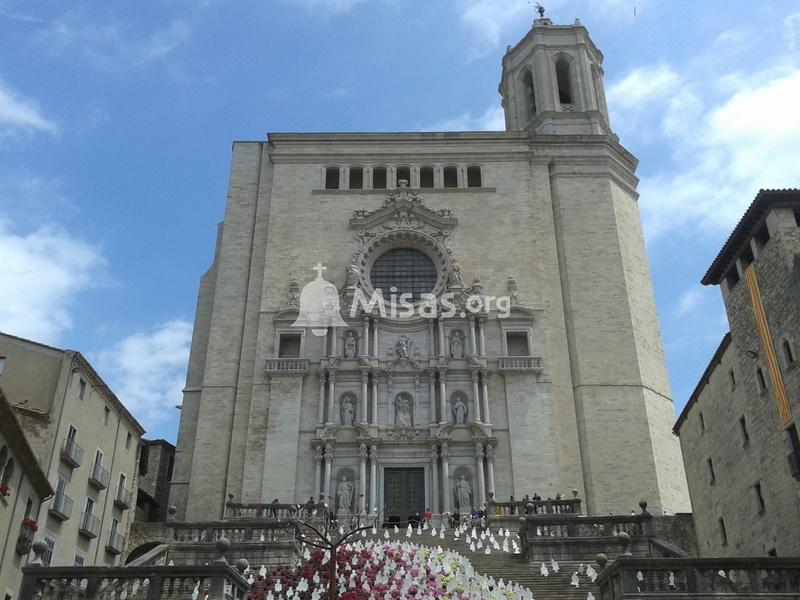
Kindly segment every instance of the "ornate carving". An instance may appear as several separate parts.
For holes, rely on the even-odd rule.
[[[467,421],[467,407],[462,394],[458,393],[453,396],[454,397],[452,409],[455,424],[460,425],[464,425]]]
[[[395,398],[395,425],[401,427],[413,427],[413,400],[408,394],[402,393]]]
[[[348,359],[355,359],[358,355],[358,344],[357,339],[353,331],[348,331],[344,339],[344,357]]]
[[[285,306],[286,309],[300,309],[300,282],[296,279],[293,278],[290,283],[288,289],[287,300]]]
[[[410,440],[418,438],[420,435],[420,430],[405,426],[396,426],[396,427],[387,429],[386,434],[388,438],[398,440]]]
[[[359,456],[361,461],[366,460],[366,459],[368,455],[367,445],[363,443],[359,445]]]
[[[464,333],[460,330],[453,330],[450,335],[449,349],[451,358],[463,358],[464,354]]]
[[[347,426],[351,426],[354,424],[355,416],[355,409],[352,400],[349,395],[345,395],[342,400],[341,413],[341,419],[342,425]]]
[[[507,289],[509,294],[510,300],[511,305],[519,305],[520,303],[519,299],[518,288],[516,280],[513,275],[508,275],[507,285]]]
[[[440,449],[441,456],[444,461],[447,461],[449,458],[449,445],[446,443],[442,443]]]

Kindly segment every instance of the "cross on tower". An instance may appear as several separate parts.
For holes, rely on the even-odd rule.
[[[318,262],[318,263],[311,269],[316,271],[317,273],[317,278],[320,279],[322,278],[322,271],[327,270],[327,267],[322,266],[322,264]]]

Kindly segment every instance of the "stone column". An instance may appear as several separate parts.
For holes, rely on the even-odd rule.
[[[373,321],[373,345],[372,349],[374,357],[378,358],[378,336],[379,322],[377,319]]]
[[[480,346],[479,348],[481,356],[486,356],[485,339],[484,329],[485,317],[480,317],[477,321],[478,328],[479,332],[479,336]]]
[[[491,424],[491,421],[489,409],[488,382],[488,372],[484,370],[481,373],[482,395],[482,411],[483,423],[487,424]]]
[[[321,484],[321,478],[322,474],[321,469],[321,465],[323,457],[322,452],[322,447],[318,445],[315,448],[315,466],[314,487],[313,498],[316,503],[319,499]]]
[[[325,357],[328,356],[328,328],[326,328],[321,340],[322,345],[322,349],[321,356]]]
[[[327,423],[334,423],[333,416],[333,406],[335,394],[335,371],[329,369],[328,374],[328,388],[327,411]]]
[[[434,424],[437,422],[436,415],[436,389],[435,374],[435,370],[431,369],[428,371],[429,377],[429,389],[430,401],[431,419],[431,423]]]
[[[319,380],[320,388],[319,386],[320,393],[318,419],[319,424],[321,425],[325,423],[325,371],[322,369],[318,370]]]
[[[372,417],[371,421],[373,425],[377,425],[378,421],[378,387],[377,374],[373,372],[372,377]]]
[[[377,445],[373,444],[370,448],[370,495],[369,499],[370,503],[370,514],[375,514],[377,509],[379,508],[377,494],[377,470],[378,454]]]
[[[478,500],[479,508],[485,504],[486,500],[485,493],[484,476],[483,453],[483,443],[476,443],[475,449],[476,467],[476,476],[478,487]]]
[[[366,369],[362,369],[361,374],[362,381],[361,392],[360,414],[361,414],[360,422],[366,424],[368,421],[367,407],[368,399],[368,385],[369,373]]]
[[[450,511],[450,500],[452,495],[452,491],[450,486],[449,469],[449,450],[447,442],[441,445],[442,475],[442,496],[443,502],[442,511],[446,513]]]
[[[438,332],[439,344],[438,355],[443,357],[446,353],[444,341],[444,330],[442,318],[437,321],[438,325]]]
[[[439,401],[440,409],[440,422],[444,423],[449,420],[447,414],[446,407],[447,403],[446,380],[446,370],[444,369],[439,370],[439,375],[440,397]]]
[[[488,443],[486,446],[487,469],[488,487],[488,492],[497,500],[495,491],[494,470],[493,458],[494,454],[494,447]]]
[[[331,500],[330,496],[330,492],[333,456],[333,446],[330,444],[326,444],[325,449],[325,467],[323,484],[324,483],[323,491],[324,495],[324,502],[327,503]],[[335,508],[332,503],[328,506],[332,510]]]
[[[362,514],[366,514],[367,503],[367,493],[366,480],[367,476],[366,472],[367,446],[363,442],[360,446],[359,459],[360,459],[359,484],[359,489],[360,493],[358,506]]]
[[[476,422],[480,422],[481,420],[480,416],[479,401],[478,372],[477,370],[473,369],[471,372],[473,393],[471,421]]]
[[[428,340],[430,347],[430,356],[436,356],[435,347],[434,323],[433,319],[428,319]]]
[[[471,343],[472,355],[478,355],[477,345],[475,323],[475,317],[469,317],[469,324]]]
[[[369,356],[369,317],[365,315],[363,318],[363,325],[362,346],[360,349],[360,356]]]
[[[436,444],[432,444],[430,456],[431,458],[431,477],[432,481],[431,494],[431,509],[434,514],[439,514],[439,503],[438,498],[439,494],[438,491],[439,487],[438,474],[438,448]]]
[[[415,382],[414,401],[412,413],[412,424],[417,427],[420,423],[419,415],[420,413],[420,378],[418,374],[415,377]]]
[[[333,344],[332,348],[332,352],[333,356],[340,357],[339,338],[341,337],[337,333],[337,327],[332,327]]]

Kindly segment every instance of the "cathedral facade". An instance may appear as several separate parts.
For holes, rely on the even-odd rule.
[[[620,145],[610,126],[603,91],[602,56],[581,24],[561,26],[543,18],[504,56],[500,87],[506,119],[505,132],[269,134],[266,141],[234,143],[226,210],[213,262],[201,282],[170,496],[180,519],[196,521],[221,518],[225,502],[304,502],[321,497],[339,512],[376,514],[383,522],[403,521],[427,508],[437,513],[476,510],[492,497],[500,501],[535,493],[545,498],[576,491],[590,514],[631,511],[643,497],[654,511],[690,510],[678,440],[670,433],[674,417],[638,209],[636,159]]]

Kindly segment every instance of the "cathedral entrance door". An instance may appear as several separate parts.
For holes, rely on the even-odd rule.
[[[405,526],[414,516],[418,512],[420,516],[424,515],[425,503],[424,468],[384,468],[384,497],[385,501],[384,526],[395,524]]]

